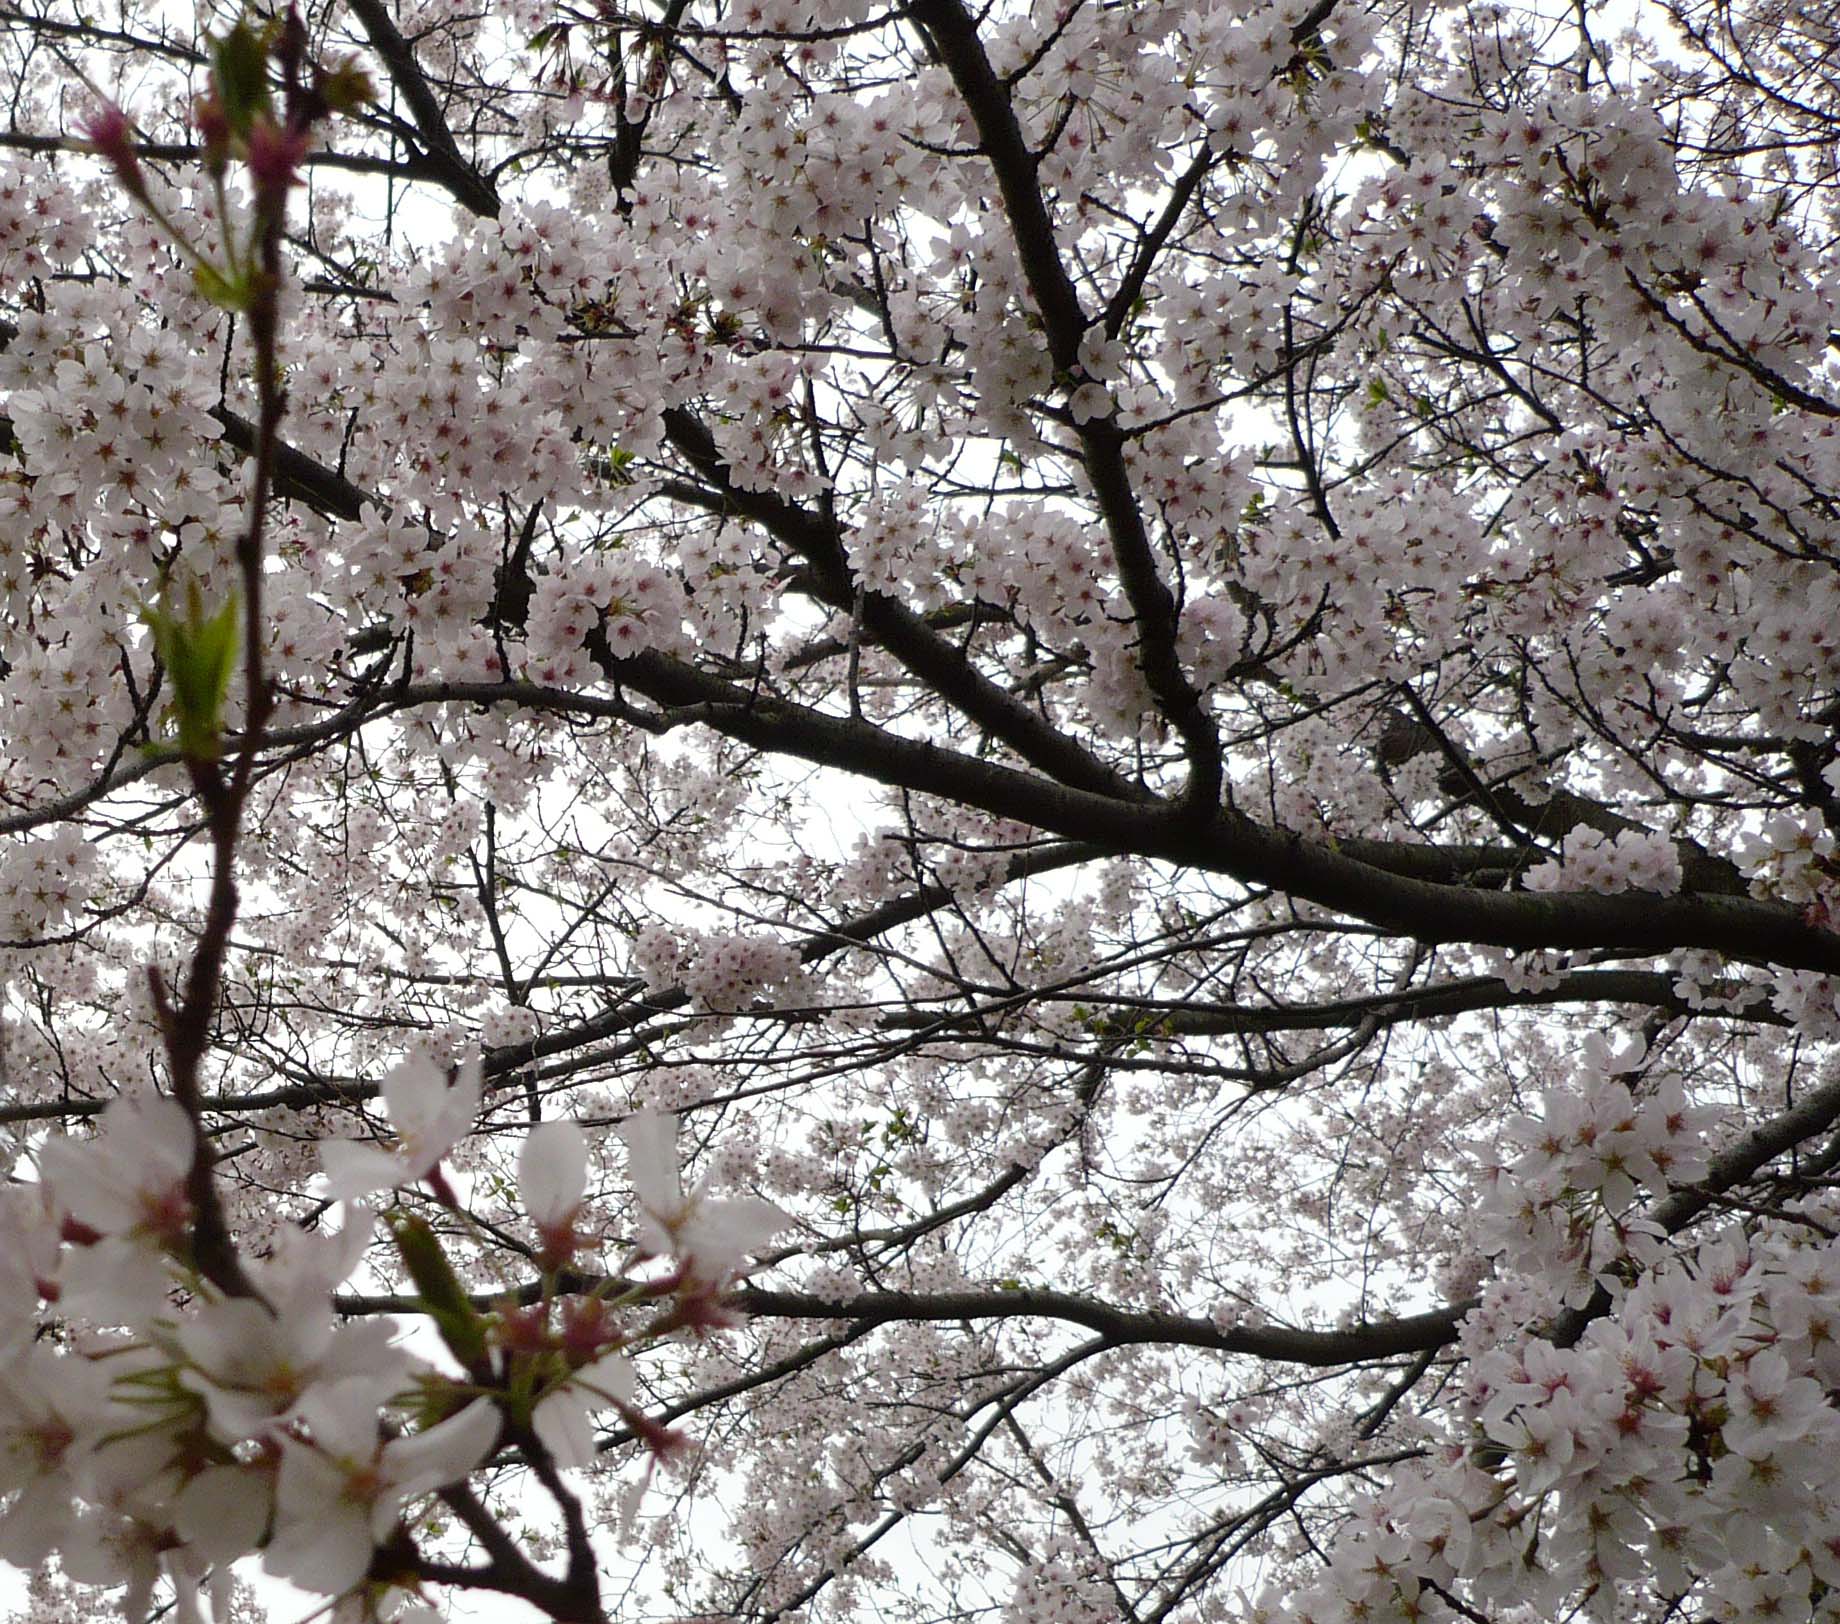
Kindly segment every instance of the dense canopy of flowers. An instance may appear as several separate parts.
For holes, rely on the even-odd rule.
[[[494,0],[307,0],[282,8],[31,0],[0,36],[0,1133],[0,1559],[28,1573],[33,1624],[115,1615],[249,1624],[289,1580],[342,1624],[516,1616],[1215,1624],[1840,1621],[1840,10],[1759,0],[1563,6],[1431,0]]]

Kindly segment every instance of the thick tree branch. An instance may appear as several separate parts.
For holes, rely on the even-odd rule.
[[[408,105],[427,150],[425,160],[432,177],[461,205],[476,215],[496,219],[502,204],[491,182],[462,156],[439,103],[411,48],[397,28],[383,0],[348,0],[351,11],[358,18],[390,77]]]
[[[861,631],[888,651],[935,693],[1039,770],[1061,782],[1126,801],[1148,799],[1148,792],[1113,771],[1051,723],[1044,715],[978,672],[966,653],[896,599],[878,590],[860,593]],[[707,497],[692,488],[674,487],[670,493],[680,500],[699,500],[712,509],[754,522],[811,564],[816,596],[834,610],[851,614],[857,609],[857,585],[839,527],[771,492],[743,490],[732,484],[717,445],[705,426],[684,408],[670,408],[664,414],[667,434],[709,487]]]
[[[1079,358],[1082,340],[1092,322],[1064,265],[1038,177],[1038,160],[1027,146],[1007,86],[992,69],[973,20],[958,0],[916,0],[909,8],[957,85],[991,165],[1030,292],[1039,311],[1056,376],[1074,388],[1086,375]],[[1146,682],[1161,712],[1181,737],[1191,773],[1183,804],[1190,815],[1202,820],[1220,800],[1225,768],[1217,730],[1177,654],[1178,608],[1158,563],[1124,459],[1126,438],[1112,409],[1076,423],[1087,477],[1106,528],[1118,574],[1136,621],[1138,657]]]
[[[867,1324],[899,1322],[1044,1318],[1084,1326],[1115,1346],[1143,1344],[1196,1347],[1223,1353],[1315,1367],[1331,1367],[1441,1348],[1454,1340],[1462,1317],[1475,1305],[1465,1302],[1427,1313],[1336,1330],[1313,1330],[1267,1325],[1218,1328],[1212,1321],[1159,1312],[1129,1311],[1071,1294],[1035,1289],[932,1293],[870,1292],[835,1300],[794,1292],[743,1286],[729,1300],[748,1315]]]
[[[1649,955],[1696,948],[1738,959],[1825,971],[1840,970],[1840,937],[1808,923],[1795,908],[1745,897],[1684,895],[1497,892],[1415,878],[1416,850],[1435,864],[1437,851],[1355,839],[1329,843],[1262,825],[1224,807],[1200,827],[1178,808],[1122,804],[921,741],[891,735],[870,724],[759,696],[654,652],[616,663],[616,677],[665,706],[694,710],[699,720],[755,748],[798,757],[919,793],[951,798],[1076,841],[1235,877],[1427,943],[1465,942],[1519,949],[1589,949]]]

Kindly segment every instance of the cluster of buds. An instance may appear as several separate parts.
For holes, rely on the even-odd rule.
[[[249,181],[253,211],[252,237],[238,244],[226,223],[221,252],[203,252],[178,229],[146,185],[131,121],[119,106],[106,100],[81,124],[83,146],[106,162],[125,191],[151,215],[190,262],[200,290],[226,308],[245,310],[272,287],[272,268],[263,264],[262,244],[279,233],[288,193],[297,182],[318,126],[331,117],[359,109],[375,97],[371,79],[354,57],[326,65],[309,61],[307,30],[293,7],[258,27],[243,19],[211,43],[211,67],[206,90],[194,103],[193,118],[207,175],[221,198],[232,160],[242,163]]]
[[[487,1309],[465,1290],[433,1227],[420,1216],[397,1213],[389,1223],[398,1254],[442,1340],[474,1388],[496,1394],[515,1432],[529,1431],[562,1467],[587,1466],[596,1456],[592,1416],[610,1408],[657,1459],[676,1453],[682,1438],[636,1407],[631,1353],[675,1333],[701,1334],[740,1323],[725,1299],[749,1253],[786,1224],[785,1215],[765,1200],[711,1198],[706,1182],[686,1193],[679,1169],[675,1118],[644,1110],[622,1125],[638,1222],[622,1271],[603,1277],[581,1267],[601,1242],[587,1209],[588,1145],[580,1128],[567,1120],[538,1124],[525,1140],[518,1161],[518,1190],[536,1242],[531,1254],[540,1274],[534,1301],[511,1297]],[[398,1138],[392,1149],[334,1142],[320,1148],[331,1195],[350,1200],[417,1181],[457,1214],[462,1210],[441,1163],[448,1150],[470,1128],[482,1094],[477,1060],[449,1075],[429,1061],[408,1061],[385,1078],[382,1094]],[[656,1259],[664,1268],[633,1273]]]
[[[228,1617],[228,1572],[246,1556],[305,1589],[348,1600],[336,1616],[426,1624],[434,1615],[413,1600],[422,1574],[413,1506],[435,1494],[472,1506],[460,1484],[506,1449],[536,1463],[559,1495],[559,1474],[599,1460],[607,1414],[648,1452],[629,1504],[686,1439],[641,1405],[634,1360],[666,1336],[734,1322],[722,1305],[750,1251],[786,1222],[774,1207],[682,1188],[673,1119],[642,1112],[624,1126],[634,1203],[632,1244],[613,1273],[597,1270],[604,1225],[588,1195],[589,1142],[573,1122],[539,1124],[520,1147],[517,1181],[538,1279],[498,1301],[463,1286],[454,1247],[474,1221],[456,1192],[465,1181],[447,1162],[483,1103],[479,1068],[409,1060],[382,1083],[392,1141],[321,1146],[327,1194],[344,1204],[335,1235],[285,1231],[270,1256],[241,1258],[232,1289],[202,1277],[194,1257],[197,1210],[189,1195],[197,1148],[190,1118],[178,1101],[144,1094],[114,1103],[89,1139],[50,1138],[36,1152],[40,1180],[0,1195],[0,1462],[0,1561],[33,1568],[53,1553],[78,1581],[125,1587],[126,1618],[143,1624],[163,1583],[187,1624],[205,1624],[204,1596],[217,1591],[216,1618]],[[384,1230],[452,1362],[416,1358],[388,1322],[336,1294],[362,1264],[384,1202]]]
[[[306,30],[293,7],[259,31],[242,20],[213,45],[213,70],[209,89],[194,105],[194,122],[203,143],[206,168],[214,179],[221,179],[233,157],[245,162],[258,198],[279,198],[295,183],[316,126],[333,115],[358,110],[375,94],[367,75],[352,57],[328,66],[308,63]],[[267,72],[271,61],[277,69],[281,93],[279,117]]]

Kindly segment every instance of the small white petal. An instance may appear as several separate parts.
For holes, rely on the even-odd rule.
[[[458,1480],[470,1473],[496,1444],[501,1428],[499,1413],[489,1400],[477,1399],[455,1415],[422,1432],[391,1442],[384,1451],[385,1470],[406,1498],[428,1492]]]
[[[569,1120],[540,1123],[527,1137],[520,1151],[518,1172],[520,1192],[527,1213],[539,1228],[553,1228],[566,1222],[579,1205],[586,1186],[587,1144],[578,1126]]]
[[[575,1374],[572,1381],[590,1393],[600,1404],[633,1403],[636,1390],[635,1372],[630,1359],[618,1352],[607,1352]]]
[[[321,1166],[327,1181],[329,1197],[334,1200],[348,1201],[382,1190],[390,1190],[406,1180],[406,1168],[401,1160],[377,1146],[348,1141],[326,1141],[319,1146]]]
[[[69,1529],[74,1509],[66,1493],[41,1491],[20,1493],[0,1517],[0,1557],[15,1568],[29,1570],[39,1565],[64,1538]],[[61,1489],[66,1485],[52,1484],[53,1491]]]
[[[378,1412],[395,1390],[396,1380],[393,1372],[379,1372],[372,1376],[362,1375],[314,1385],[299,1400],[295,1413],[304,1420],[318,1449],[333,1459],[371,1460],[377,1445]],[[283,1462],[299,1457],[306,1461],[321,1459],[316,1450],[291,1449]]]
[[[597,1458],[591,1415],[574,1389],[566,1387],[552,1393],[537,1405],[532,1415],[532,1427],[538,1439],[552,1457],[557,1467],[564,1470],[580,1470],[591,1466]]]
[[[444,1072],[425,1056],[414,1055],[401,1062],[385,1075],[379,1088],[391,1123],[398,1135],[406,1139],[419,1134],[438,1114],[448,1088]]]
[[[374,1549],[368,1519],[359,1507],[349,1504],[330,1504],[316,1517],[299,1519],[280,1527],[264,1552],[263,1566],[271,1573],[291,1580],[307,1590],[333,1595],[344,1594],[360,1582],[368,1570]]]
[[[445,1114],[450,1120],[458,1118],[469,1130],[477,1116],[484,1093],[482,1062],[477,1054],[458,1067],[452,1086],[448,1092],[448,1108]]]
[[[733,1271],[747,1255],[762,1248],[775,1234],[789,1226],[791,1219],[773,1204],[754,1197],[731,1200],[707,1200],[697,1204],[678,1233],[679,1255],[704,1277],[720,1277]]]
[[[182,1490],[174,1505],[174,1525],[181,1538],[206,1561],[214,1566],[228,1563],[256,1548],[266,1530],[270,1512],[269,1484],[263,1474],[237,1466],[217,1466],[203,1471]]]
[[[677,1153],[677,1119],[647,1108],[627,1118],[619,1130],[629,1152],[629,1180],[642,1206],[667,1224],[683,1203]]]

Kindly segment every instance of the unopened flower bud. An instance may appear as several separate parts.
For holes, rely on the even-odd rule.
[[[221,177],[229,160],[231,131],[228,118],[219,99],[213,93],[196,99],[193,108],[193,122],[202,143],[204,160],[208,171],[215,177]]]
[[[298,181],[298,172],[309,148],[309,136],[305,130],[284,129],[265,116],[252,122],[247,139],[247,163],[258,194],[272,198],[281,195]]]
[[[131,124],[122,109],[112,101],[103,101],[96,110],[80,123],[79,130],[88,146],[108,163],[125,190],[137,198],[144,196],[144,181],[134,149]]]

